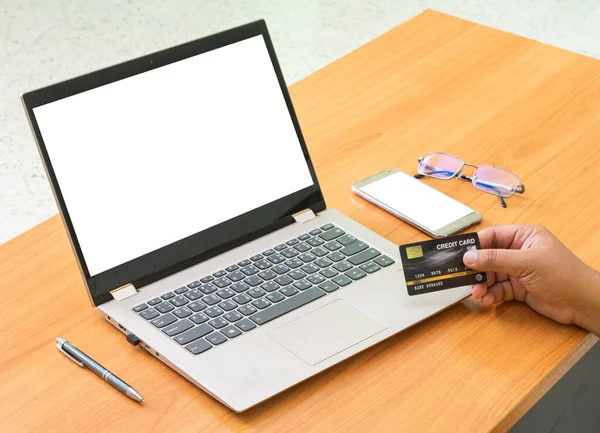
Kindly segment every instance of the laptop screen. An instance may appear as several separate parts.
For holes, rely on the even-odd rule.
[[[33,108],[36,120],[90,275],[98,274],[305,188],[314,184],[262,34],[229,45]]]

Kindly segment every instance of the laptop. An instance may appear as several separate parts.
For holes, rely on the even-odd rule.
[[[264,21],[258,21],[21,95],[24,106],[91,301],[105,320],[145,350],[234,411],[241,412],[407,328],[469,295],[469,287],[409,298],[396,245],[335,210],[327,207]]]

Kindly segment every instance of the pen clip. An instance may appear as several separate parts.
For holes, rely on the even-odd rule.
[[[61,343],[57,343],[57,345],[56,345],[59,351],[63,353],[63,354],[74,362],[78,365],[83,368],[84,366],[84,364],[76,359],[63,349],[62,346],[65,343],[59,344]]]

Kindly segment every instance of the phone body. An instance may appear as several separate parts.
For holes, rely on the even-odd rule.
[[[481,214],[415,178],[397,169],[391,168],[355,183],[351,188],[355,193],[436,239],[458,233],[480,222],[482,218]]]

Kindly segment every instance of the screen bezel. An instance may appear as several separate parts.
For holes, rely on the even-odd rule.
[[[264,20],[248,24],[106,68],[91,73],[23,94],[21,98],[47,174],[88,291],[91,302],[97,306],[112,299],[110,291],[130,283],[138,288],[185,268],[195,264],[294,222],[293,214],[309,208],[315,213],[324,210],[326,206],[307,147]],[[266,46],[311,176],[313,185],[209,228],[91,277],[86,263],[56,176],[33,111],[36,107],[130,77],[255,36],[262,36]],[[128,209],[115,209],[115,212],[122,212]]]

